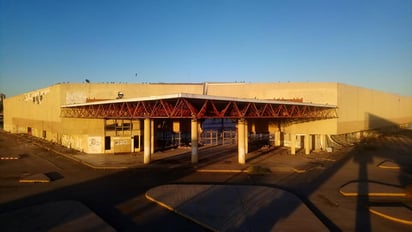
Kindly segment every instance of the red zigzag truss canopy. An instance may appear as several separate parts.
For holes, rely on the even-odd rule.
[[[143,98],[125,99],[121,99],[61,106],[61,116],[68,118],[87,118],[118,119],[149,118],[195,118],[199,119],[206,118],[263,118],[306,119],[320,119],[337,118],[336,106],[293,102],[237,98],[217,97],[206,95],[187,94],[182,93],[178,94]]]

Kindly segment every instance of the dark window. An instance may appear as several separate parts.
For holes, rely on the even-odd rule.
[[[28,127],[27,130],[28,135],[32,135],[32,128],[30,127]]]
[[[109,136],[105,136],[105,150],[111,150],[111,137]]]
[[[46,130],[43,130],[43,138],[46,139]]]

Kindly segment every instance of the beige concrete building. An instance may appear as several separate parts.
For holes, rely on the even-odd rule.
[[[4,130],[14,133],[25,133],[89,153],[102,153],[135,152],[143,150],[150,150],[152,154],[155,149],[153,134],[159,132],[160,124],[169,130],[177,133],[182,131],[193,132],[193,124],[188,120],[168,120],[165,127],[165,121],[157,119],[147,122],[140,118],[121,119],[81,118],[62,117],[62,106],[80,104],[104,100],[112,100],[120,97],[124,100],[136,98],[182,93],[210,96],[262,100],[272,100],[299,99],[307,103],[337,106],[336,113],[337,117],[319,120],[301,121],[292,123],[279,120],[261,119],[248,120],[246,127],[246,145],[248,135],[261,132],[273,134],[275,145],[291,146],[291,153],[295,154],[295,149],[304,145],[308,153],[312,149],[325,149],[325,135],[334,135],[352,133],[389,126],[407,124],[412,122],[412,97],[408,97],[339,83],[192,83],[185,84],[171,83],[130,84],[123,83],[62,83],[4,99]],[[144,127],[152,127],[150,148],[143,148]],[[194,130],[199,134],[202,129],[201,124],[197,123],[199,130]]]

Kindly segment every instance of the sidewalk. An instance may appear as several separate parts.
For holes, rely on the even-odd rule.
[[[217,146],[204,146],[199,148],[199,162],[196,164],[192,164],[190,159],[191,153],[191,148],[179,148],[156,152],[151,155],[151,164],[143,164],[143,152],[120,154],[91,154],[79,153],[73,154],[61,152],[57,150],[52,151],[56,153],[95,169],[121,169],[138,168],[159,167],[172,168],[188,166],[195,168],[197,172],[244,172],[260,174],[266,174],[276,172],[290,172],[303,173],[317,167],[322,166],[321,162],[334,162],[335,160],[330,158],[326,159],[326,153],[307,156],[302,154],[293,156],[289,155],[287,148],[275,148],[263,150],[258,150],[247,154],[247,159],[246,164],[239,164],[237,160],[237,145],[219,145]]]
[[[301,153],[294,155],[289,155],[289,149],[285,147],[277,147],[265,148],[250,152],[246,156],[246,164],[239,164],[237,154],[237,144],[201,146],[198,153],[199,161],[196,165],[191,163],[191,147],[185,147],[178,148],[161,151],[158,151],[151,155],[151,164],[144,164],[143,159],[143,152],[116,154],[88,154],[67,148],[57,144],[48,142],[34,137],[23,135],[16,135],[28,142],[80,163],[95,169],[121,169],[138,168],[159,167],[172,168],[190,166],[194,168],[199,172],[250,172],[262,174],[276,172],[290,172],[303,173],[321,166],[325,162],[329,163],[334,161],[340,157],[334,157],[334,153],[318,152],[314,152],[310,155],[304,155]]]

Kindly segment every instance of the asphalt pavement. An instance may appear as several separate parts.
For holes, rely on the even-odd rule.
[[[153,153],[151,165],[144,165],[142,153],[109,155],[100,154],[90,155],[66,149],[54,144],[12,135],[2,132],[0,140],[0,157],[18,157],[18,159],[0,159],[1,180],[0,222],[5,223],[7,231],[19,231],[19,218],[35,214],[48,220],[32,220],[26,228],[38,227],[59,230],[66,225],[86,231],[90,228],[99,228],[103,231],[151,230],[166,229],[173,231],[179,230],[254,231],[298,231],[304,230],[361,231],[406,231],[412,229],[412,210],[410,187],[412,183],[412,138],[408,135],[384,136],[370,142],[330,153],[320,151],[305,155],[301,152],[294,156],[289,155],[286,148],[264,148],[248,153],[246,165],[237,164],[236,145],[200,147],[198,164],[190,164],[190,149],[183,148]],[[34,176],[50,179],[47,183],[19,182]],[[84,218],[93,218],[94,222],[84,227]],[[12,146],[5,140],[16,140],[20,145]],[[64,208],[52,204],[67,204]],[[44,211],[44,215],[37,213]]]

